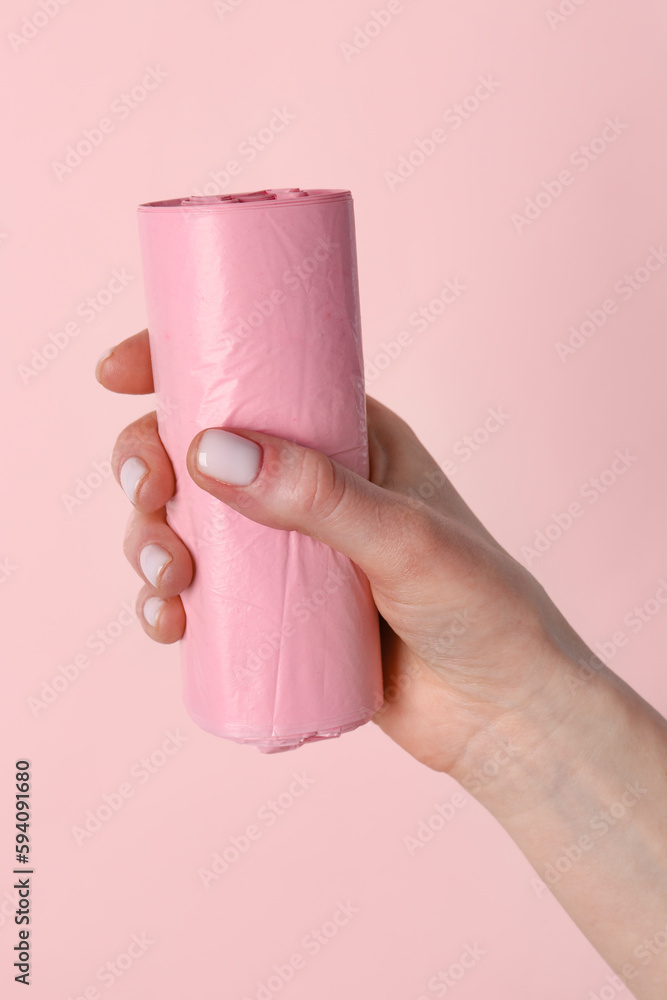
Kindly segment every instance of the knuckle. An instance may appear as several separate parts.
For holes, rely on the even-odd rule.
[[[403,572],[411,576],[420,575],[431,570],[442,558],[442,552],[446,537],[447,529],[444,517],[432,508],[425,506],[415,508],[406,501],[400,504],[401,513],[398,519],[399,556]]]
[[[291,498],[301,515],[316,517],[318,522],[332,523],[344,509],[344,502],[348,494],[348,484],[343,467],[309,449],[303,449],[297,466],[294,473]]]
[[[153,411],[139,418],[122,430],[117,439],[114,448],[113,457],[116,461],[149,443],[153,442],[157,434],[157,424],[156,411]]]

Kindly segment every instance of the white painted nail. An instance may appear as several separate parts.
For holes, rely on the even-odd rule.
[[[156,543],[150,543],[141,548],[139,559],[142,571],[147,579],[154,587],[158,587],[158,581],[161,573],[164,568],[171,560],[171,556],[166,550]]]
[[[156,596],[154,596],[147,599],[143,606],[143,615],[148,624],[155,628],[157,622],[158,616],[163,606],[166,602],[165,600]]]
[[[205,431],[201,438],[197,455],[197,466],[203,473],[229,485],[244,486],[249,485],[257,476],[261,460],[261,449],[255,442],[236,434],[220,429],[210,429]]]
[[[122,488],[133,504],[135,504],[137,488],[141,480],[148,473],[148,468],[144,462],[140,459],[135,457],[131,457],[124,462],[120,471],[120,477]]]

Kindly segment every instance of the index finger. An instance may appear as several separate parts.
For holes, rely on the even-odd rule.
[[[97,380],[106,388],[114,392],[129,394],[144,394],[154,392],[154,387],[148,334],[148,330],[144,329],[115,346],[97,362],[95,373]]]

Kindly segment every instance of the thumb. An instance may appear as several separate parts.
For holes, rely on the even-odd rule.
[[[198,486],[253,521],[278,529],[295,530],[315,538],[337,550],[357,564],[372,581],[389,583],[419,562],[420,525],[429,530],[422,512],[411,508],[405,497],[380,487],[318,451],[267,434],[246,430],[207,429],[196,436],[190,444],[186,460],[189,474]]]

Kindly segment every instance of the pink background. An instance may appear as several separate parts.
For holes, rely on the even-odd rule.
[[[586,998],[604,988],[609,969],[546,891],[509,837],[466,792],[453,817],[413,856],[404,842],[460,789],[451,779],[419,765],[371,724],[341,738],[270,758],[199,731],[182,709],[179,649],[152,644],[137,623],[113,625],[142,585],[120,549],[130,504],[111,477],[98,476],[122,426],[154,407],[151,398],[113,397],[94,381],[97,356],[146,324],[135,213],[137,203],[198,193],[233,158],[241,171],[220,193],[288,186],[350,188],[355,199],[364,339],[371,393],[404,415],[440,462],[454,462],[453,483],[497,538],[535,573],[590,645],[624,631],[624,647],[606,646],[608,663],[664,713],[667,616],[659,603],[637,629],[625,617],[654,596],[665,578],[664,316],[667,265],[638,274],[631,296],[626,281],[667,240],[665,7],[649,0],[397,2],[237,0],[233,3],[44,3],[15,1],[3,7],[3,92],[15,95],[5,114],[5,171],[0,246],[6,279],[4,357],[0,372],[4,469],[0,599],[4,634],[0,910],[0,992],[23,995],[13,980],[13,761],[32,760],[32,998],[255,998],[275,971],[299,952],[303,966],[268,996],[402,1000],[437,997],[428,982],[470,947],[485,952],[450,992],[458,997]],[[447,278],[467,287],[423,332],[409,326],[409,316],[436,296]],[[261,835],[206,889],[199,874],[252,823]],[[610,299],[616,310],[563,362],[555,348]],[[446,138],[392,190],[386,176],[439,126]],[[29,703],[82,653],[90,663],[35,717]],[[583,513],[532,561],[523,550],[575,501]],[[54,165],[105,117],[108,130],[80,163],[58,177]],[[242,142],[268,125],[276,107],[295,117],[249,161]],[[73,834],[121,786],[132,792],[83,844]],[[466,461],[462,439],[482,426],[491,408],[510,415]],[[316,953],[307,936],[338,915],[339,900],[358,910]],[[375,11],[391,8],[393,19],[357,52],[344,54]],[[490,75],[494,90],[462,119],[448,113]],[[610,467],[618,448],[633,458],[603,493],[589,483]],[[512,218],[541,192],[538,217],[519,232]],[[122,103],[151,67],[159,72],[132,109]],[[132,277],[109,304],[104,291],[115,269]],[[388,362],[387,346],[408,328],[413,340]],[[287,792],[296,772],[313,782],[297,799]],[[152,942],[132,960],[123,957],[134,935]],[[160,753],[169,731],[186,738],[176,753]],[[89,479],[88,494],[68,510],[65,499]],[[96,629],[111,630],[110,645],[93,647]],[[592,144],[594,159],[584,171],[578,148]],[[81,304],[91,295],[101,309],[89,320]],[[270,800],[289,803],[269,826]],[[566,169],[571,180],[555,198],[557,176]],[[619,126],[598,143],[608,117]],[[120,975],[96,971],[115,961]]]

